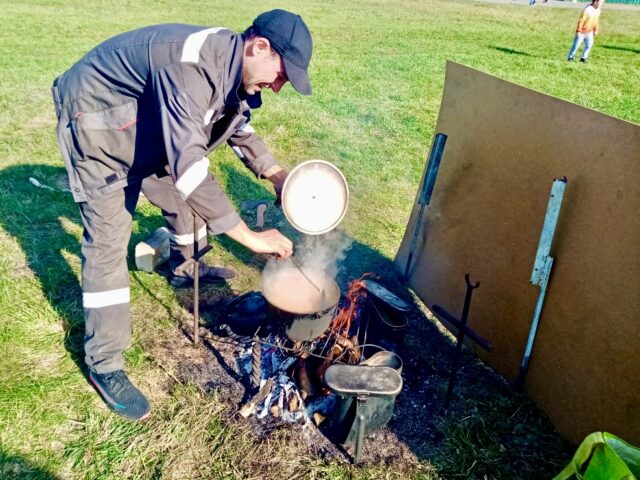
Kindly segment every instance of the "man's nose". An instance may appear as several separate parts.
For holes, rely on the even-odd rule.
[[[286,80],[281,79],[277,79],[276,81],[272,83],[271,87],[272,89],[275,93],[279,93],[279,92],[285,84],[286,82]]]

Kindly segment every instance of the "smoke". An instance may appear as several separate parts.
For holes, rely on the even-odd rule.
[[[323,274],[334,280],[338,273],[340,264],[346,257],[346,253],[352,245],[353,241],[340,231],[334,230],[326,234],[314,236],[304,236],[303,242],[295,247],[294,256],[299,266],[309,275],[322,278]],[[263,284],[268,281],[281,270],[295,268],[290,260],[278,260],[274,258],[270,258],[263,272]]]
[[[295,253],[296,261],[306,270],[323,272],[332,279],[335,279],[338,273],[340,263],[346,258],[346,253],[352,245],[353,241],[341,232],[334,230],[326,234],[317,236],[306,236],[301,244],[296,248]]]

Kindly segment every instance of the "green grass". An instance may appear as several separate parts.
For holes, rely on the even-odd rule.
[[[396,472],[393,466],[378,465],[356,468],[308,457],[287,460],[287,433],[279,432],[268,441],[259,442],[243,424],[231,419],[225,403],[193,386],[171,383],[171,369],[156,354],[154,340],[182,336],[176,325],[187,315],[163,276],[132,272],[134,340],[126,358],[132,375],[151,396],[156,414],[149,423],[134,426],[109,414],[77,368],[82,365],[82,312],[78,282],[80,224],[77,209],[67,194],[37,189],[27,182],[30,175],[53,187],[64,172],[55,141],[53,108],[48,94],[52,79],[100,41],[119,32],[154,23],[179,22],[227,26],[241,31],[261,10],[281,6],[301,13],[312,30],[316,47],[310,73],[315,94],[309,98],[296,95],[288,86],[278,97],[266,93],[263,108],[255,114],[255,125],[282,164],[290,168],[304,159],[321,158],[338,164],[349,180],[352,202],[344,227],[359,246],[354,275],[382,259],[393,257],[401,239],[435,128],[447,58],[531,88],[636,123],[640,122],[640,36],[640,11],[603,9],[602,26],[588,65],[566,63],[578,10],[462,1],[300,1],[268,2],[258,7],[252,2],[151,1],[79,2],[34,0],[21,2],[0,1],[4,26],[0,42],[0,389],[0,478],[293,478],[423,478],[481,476],[508,478],[522,472],[500,447],[500,426],[493,430],[485,425],[512,414],[501,406],[440,427],[446,440],[437,459],[423,458],[421,466],[409,472]],[[234,202],[265,195],[265,185],[254,182],[227,148],[212,154],[212,167]],[[215,242],[214,255],[240,272],[233,288],[240,292],[258,287],[261,261],[228,241]],[[140,205],[131,245],[163,223],[154,206]]]

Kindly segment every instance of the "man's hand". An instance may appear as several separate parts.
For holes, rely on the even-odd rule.
[[[235,227],[225,233],[229,237],[248,248],[256,253],[276,254],[279,258],[283,259],[292,255],[293,251],[293,243],[276,229],[272,229],[260,232],[255,232],[249,229],[246,223],[242,222]]]
[[[253,232],[255,236],[251,248],[255,253],[275,253],[279,258],[284,259],[292,255],[293,251],[293,243],[276,229],[272,229],[260,232]]]
[[[277,207],[281,206],[281,198],[282,190],[285,181],[288,175],[288,172],[278,165],[275,165],[269,169],[262,174],[273,184],[276,196],[276,199],[274,203]]]

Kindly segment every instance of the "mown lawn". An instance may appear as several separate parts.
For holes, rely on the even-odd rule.
[[[640,122],[640,10],[608,10],[605,3],[601,30],[588,65],[565,62],[579,11],[572,8],[551,8],[466,1],[382,0],[271,2],[203,1],[71,1],[31,0],[24,2],[0,0],[3,22],[0,51],[0,478],[286,478],[405,478],[439,478],[467,460],[455,456],[474,449],[469,435],[451,436],[447,462],[421,457],[421,466],[407,473],[382,464],[358,468],[310,457],[287,459],[286,434],[260,443],[243,424],[229,418],[228,407],[217,397],[188,384],[165,387],[174,374],[154,352],[154,340],[183,335],[177,326],[187,313],[163,276],[131,271],[133,339],[127,358],[129,373],[150,396],[156,412],[149,423],[131,424],[112,416],[88,385],[81,371],[82,313],[79,284],[79,239],[82,232],[76,207],[67,193],[35,188],[28,180],[30,176],[54,188],[65,175],[55,142],[53,109],[49,95],[50,82],[91,47],[114,34],[153,23],[180,22],[244,29],[260,11],[281,6],[303,15],[314,34],[315,51],[310,74],[315,94],[310,98],[299,96],[288,87],[278,96],[264,94],[265,107],[256,113],[254,123],[282,164],[290,168],[304,159],[321,158],[336,163],[346,175],[351,188],[351,205],[343,229],[362,247],[361,270],[374,258],[393,258],[402,236],[436,124],[447,58],[532,88],[635,123]],[[226,187],[233,202],[265,196],[265,185],[254,182],[226,147],[212,154],[212,170]],[[242,292],[259,287],[261,260],[226,241],[216,242],[212,257],[239,270],[232,290]],[[163,223],[155,207],[142,203],[134,230],[132,245]],[[481,418],[452,427],[454,433],[472,425],[482,438],[488,438]],[[500,463],[499,451],[491,461]]]

